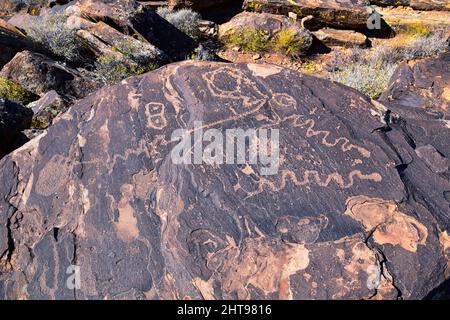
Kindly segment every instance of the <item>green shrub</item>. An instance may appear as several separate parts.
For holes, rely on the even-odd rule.
[[[24,89],[23,87],[7,79],[0,77],[0,97],[17,103],[26,104],[38,98],[33,94]]]
[[[189,9],[172,10],[166,7],[159,7],[157,10],[158,15],[159,15],[166,20],[171,24],[181,31],[193,38],[197,40],[200,36],[199,26],[199,22],[201,18],[200,14]]]
[[[149,63],[143,66],[139,66],[139,65],[122,61],[113,56],[109,55],[103,55],[98,58],[95,65],[95,73],[99,80],[100,81],[106,84],[111,84],[116,83],[130,76],[139,75],[152,70],[156,69],[159,65],[153,63]]]
[[[288,56],[296,56],[303,52],[309,48],[311,44],[311,38],[305,35],[299,33],[300,31],[292,28],[288,28],[282,30],[275,35],[272,46],[273,50]]]
[[[80,54],[82,43],[75,30],[68,27],[66,24],[67,17],[61,14],[57,14],[53,15],[48,15],[44,16],[33,24],[27,31],[28,36],[36,42],[41,44],[57,56],[67,61],[75,62],[81,59]]]
[[[396,67],[394,64],[370,65],[363,62],[357,62],[355,63],[351,63],[341,70],[331,72],[329,78],[334,81],[341,83],[356,89],[361,92],[374,99],[378,97],[386,88],[391,77]]]
[[[257,29],[253,28],[242,28],[239,30],[234,31],[227,35],[226,42],[226,46],[239,46],[245,52],[261,52],[266,51],[270,49],[270,37],[267,33],[262,30]]]
[[[385,89],[394,71],[400,63],[404,61],[429,57],[434,55],[446,48],[446,41],[441,31],[436,31],[424,36],[416,36],[412,38],[399,38],[395,46],[378,46],[369,51],[358,49],[354,50],[352,54],[345,57],[338,53],[335,53],[331,63],[329,77],[331,80],[339,82],[356,89],[373,98],[378,97]]]
[[[157,58],[159,53],[151,49],[152,48],[144,47],[140,41],[132,39],[133,40],[126,39],[120,41],[113,46],[113,50],[117,52],[125,58],[131,60],[135,62],[139,65],[147,65],[155,62]]]

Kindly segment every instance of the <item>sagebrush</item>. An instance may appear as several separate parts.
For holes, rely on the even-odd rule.
[[[105,84],[111,84],[116,83],[130,76],[139,75],[152,70],[156,69],[158,65],[154,63],[149,63],[145,65],[141,66],[122,60],[118,59],[111,55],[101,55],[97,60],[95,64],[95,74],[98,80]]]
[[[193,38],[197,40],[200,36],[199,26],[199,22],[201,18],[200,14],[190,9],[172,10],[166,7],[159,7],[157,10],[157,14],[166,20],[171,24],[181,31]]]
[[[424,36],[418,36],[403,38],[403,41],[397,41],[395,45],[389,46],[378,46],[369,51],[359,49],[355,49],[351,55],[345,56],[335,53],[330,66],[329,78],[334,81],[350,86],[373,98],[377,98],[386,88],[393,73],[401,62],[411,60],[430,57],[438,53],[448,46],[441,30],[428,33]]]
[[[70,28],[66,25],[67,17],[62,14],[56,14],[54,15],[47,15],[38,20],[28,29],[26,31],[30,38],[36,42],[41,44],[54,54],[68,62],[78,62],[81,58],[82,41],[76,34],[76,30]]]
[[[29,92],[20,85],[13,82],[5,78],[0,77],[0,97],[17,103],[26,104],[36,99],[36,98],[33,94]]]

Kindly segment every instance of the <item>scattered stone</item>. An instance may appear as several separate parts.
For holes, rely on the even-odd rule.
[[[289,12],[288,15],[288,17],[295,21],[297,21],[298,17],[298,16],[297,14],[293,12]]]
[[[252,57],[253,60],[257,60],[261,59],[261,55],[259,54],[254,54]]]
[[[408,106],[409,109],[424,110],[430,113],[438,115],[442,118],[450,117],[450,54],[447,53],[436,59],[427,59],[414,62],[401,64],[394,73],[391,79],[387,89],[379,99],[382,101]]]
[[[42,129],[46,129],[51,125],[53,121],[58,115],[67,110],[69,103],[66,99],[60,96],[56,91],[53,90],[48,92],[40,99],[26,106],[31,109],[34,113],[32,124],[32,128]]]
[[[450,28],[450,11],[440,11],[424,12],[412,10],[403,10],[399,8],[389,8],[379,7],[375,10],[382,15],[384,21],[391,26],[398,28],[410,28],[408,27],[417,28],[418,25],[423,29],[430,29],[428,30]]]

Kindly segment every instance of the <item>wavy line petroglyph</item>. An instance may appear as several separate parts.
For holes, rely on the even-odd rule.
[[[299,115],[293,115],[285,118],[283,121],[293,120],[293,126],[297,128],[306,128],[306,137],[322,136],[321,141],[322,144],[328,147],[334,147],[343,142],[341,145],[341,149],[343,152],[347,152],[353,149],[360,153],[363,157],[368,158],[370,157],[370,151],[366,149],[355,144],[350,143],[349,139],[342,137],[337,138],[334,142],[330,142],[327,140],[331,132],[327,130],[318,130],[314,129],[316,125],[316,120],[309,118],[301,122],[299,122],[303,116]]]
[[[353,186],[356,178],[363,180],[370,180],[375,182],[379,182],[383,179],[380,174],[375,172],[366,175],[359,170],[352,170],[348,175],[346,181],[340,173],[336,172],[330,174],[322,178],[317,170],[306,170],[303,174],[302,180],[299,180],[296,174],[290,170],[282,170],[280,179],[276,182],[263,177],[260,178],[258,182],[258,187],[255,191],[247,192],[245,199],[252,197],[264,192],[265,186],[269,190],[267,191],[278,192],[286,188],[288,179],[292,182],[294,186],[300,187],[315,183],[316,184],[322,187],[328,187],[333,182],[341,188],[346,189]],[[313,181],[310,180],[312,176]]]

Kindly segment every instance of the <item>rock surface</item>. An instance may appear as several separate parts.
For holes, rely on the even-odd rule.
[[[450,2],[447,0],[410,0],[410,5],[413,9],[418,10],[442,10],[449,11],[450,9]]]
[[[41,97],[50,90],[54,90],[61,94],[71,97],[77,98],[81,98],[98,89],[101,85],[90,79],[87,74],[82,74],[76,70],[70,68],[50,59],[43,55],[27,51],[19,52],[8,64],[6,64],[0,72],[0,77],[3,77],[20,85],[27,90]]]
[[[19,30],[12,25],[1,19],[0,20],[0,45],[17,50],[17,51],[29,49],[29,50],[42,51],[42,48],[40,48],[29,39]]]
[[[450,115],[450,54],[443,54],[442,57],[434,59],[427,59],[409,63],[404,63],[397,68],[391,79],[387,89],[380,98],[380,100],[409,107],[411,111],[415,110],[420,112],[425,111],[432,113],[443,119],[449,119]]]
[[[335,46],[358,47],[366,47],[368,43],[368,38],[364,34],[350,30],[341,30],[329,28],[326,28],[313,32],[314,36],[318,38],[324,45]]]
[[[369,2],[366,0],[345,0],[341,1],[335,0],[245,0],[243,7],[246,11],[264,12],[288,15],[289,11],[295,13],[301,18],[311,15],[314,17],[314,21],[323,26],[358,28],[366,28],[368,19],[370,15],[367,9]]]
[[[56,91],[53,90],[46,93],[43,97],[36,101],[28,105],[27,107],[32,109],[34,113],[32,123],[32,127],[41,129],[45,129],[49,127],[52,123],[54,118],[66,110],[67,110],[69,103],[65,98],[59,95]]]
[[[450,185],[443,155],[415,149],[399,118],[392,122],[385,107],[344,86],[269,65],[186,62],[167,66],[142,76],[128,79],[117,86],[105,88],[77,103],[47,131],[0,161],[0,279],[2,298],[134,299],[183,298],[202,299],[252,298],[301,299],[421,298],[449,278]],[[280,161],[277,175],[263,176],[262,165],[175,165],[170,156],[176,142],[170,140],[173,131],[180,128],[193,129],[194,121],[203,121],[203,129],[262,128],[279,130]],[[80,289],[68,289],[66,285],[72,264],[80,268]]]
[[[0,98],[0,158],[10,151],[11,147],[11,143],[15,140],[22,130],[29,128],[32,120],[33,113],[31,110],[20,105]],[[2,239],[1,235],[0,239]]]
[[[182,60],[195,49],[196,45],[195,41],[179,30],[162,18],[152,9],[141,5],[137,2],[133,0],[81,0],[67,8],[66,13],[74,12],[78,16],[80,15],[95,22],[102,21],[117,28],[117,30],[135,37],[139,39],[147,41],[161,50],[173,60]]]

